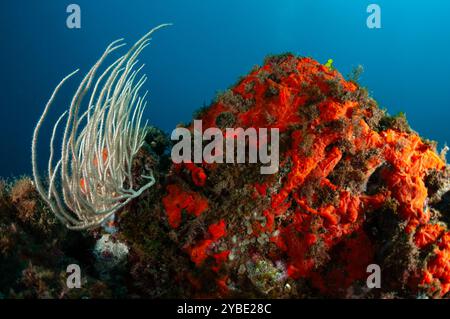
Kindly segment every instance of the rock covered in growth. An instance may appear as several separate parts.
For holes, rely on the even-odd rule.
[[[93,248],[94,241],[90,234],[84,234],[77,232],[70,232],[58,222],[39,197],[31,179],[27,178],[21,178],[10,184],[0,180],[0,274],[0,298],[93,298],[110,297],[114,296],[108,284],[94,278],[96,276],[87,265],[92,263],[89,251]],[[66,269],[69,264],[79,264],[83,270],[82,289],[68,289],[66,283],[67,276]]]
[[[447,224],[450,213],[448,204],[449,173],[443,156],[439,156],[433,146],[410,129],[403,116],[391,117],[379,109],[375,101],[355,81],[347,81],[335,70],[308,58],[300,58],[288,54],[267,58],[262,67],[257,67],[197,116],[203,121],[203,131],[209,127],[280,128],[280,170],[274,175],[260,175],[259,164],[180,164],[172,166],[163,191],[162,204],[167,222],[172,229],[174,241],[189,259],[192,270],[185,270],[185,276],[190,282],[196,296],[223,296],[298,297],[323,296],[341,297],[362,296],[383,296],[414,297],[421,293],[436,297],[448,296],[450,289],[450,235]],[[368,289],[366,285],[367,267],[377,263],[382,269],[382,289]]]

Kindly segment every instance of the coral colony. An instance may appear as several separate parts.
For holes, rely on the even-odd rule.
[[[52,145],[46,181],[38,177],[36,145],[39,131],[55,95],[64,81],[56,88],[36,128],[33,140],[33,181],[24,177],[13,184],[0,182],[0,296],[12,298],[117,298],[124,297],[167,298],[232,297],[255,298],[448,298],[450,293],[450,170],[445,161],[445,151],[438,155],[435,143],[423,139],[409,127],[404,116],[388,116],[354,79],[346,80],[332,65],[332,59],[325,66],[312,59],[286,54],[270,57],[196,114],[191,124],[178,127],[172,135],[174,145],[159,128],[140,126],[145,101],[137,95],[144,80],[134,68],[138,54],[148,43],[150,32],[135,44],[129,52],[111,64],[95,83],[89,103],[81,110],[82,98],[94,82],[95,73],[106,56],[122,44],[114,42],[82,81],[69,109],[55,125],[51,146],[56,139],[58,123],[65,120],[61,157],[54,165]],[[66,266],[74,263],[84,270],[79,289],[67,289]],[[373,269],[380,272],[380,285],[369,285],[368,277]]]
[[[120,39],[109,45],[102,56],[91,69],[82,81],[70,105],[70,109],[62,114],[54,126],[51,142],[48,169],[49,184],[48,190],[44,189],[38,173],[36,148],[39,131],[54,99],[60,88],[77,70],[62,80],[53,93],[34,131],[32,146],[33,175],[37,191],[59,219],[73,229],[84,229],[97,226],[146,190],[153,185],[155,181],[151,173],[147,177],[151,181],[135,192],[131,173],[133,159],[144,143],[145,131],[139,128],[145,106],[145,98],[138,95],[140,89],[147,79],[145,75],[136,80],[141,69],[133,70],[137,63],[138,54],[149,44],[149,38],[153,32],[166,25],[161,25],[145,35],[126,53],[109,66],[97,79],[85,110],[80,116],[80,109],[85,95],[93,84],[97,70],[108,55],[124,45]],[[54,165],[53,161],[54,149],[54,141],[58,126],[68,113],[62,143],[61,159]],[[56,181],[60,175],[62,195],[58,193]]]

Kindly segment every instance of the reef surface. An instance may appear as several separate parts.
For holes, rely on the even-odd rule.
[[[423,139],[411,129],[403,115],[389,116],[354,79],[348,81],[330,65],[323,65],[311,59],[286,54],[267,58],[262,67],[256,67],[206,108],[200,110],[193,119],[202,120],[203,128],[280,128],[280,168],[276,174],[260,175],[260,164],[172,164],[168,154],[170,142],[164,133],[154,128],[149,129],[145,145],[135,160],[134,167],[137,184],[143,167],[153,169],[157,183],[141,197],[123,209],[109,225],[114,231],[102,229],[86,232],[71,232],[60,225],[39,198],[30,179],[22,178],[12,183],[0,182],[0,298],[124,298],[128,297],[165,298],[255,298],[444,298],[450,296],[450,171],[445,161],[445,154],[438,154],[434,143]],[[83,273],[81,289],[68,289],[66,283],[66,266],[74,263],[79,265]],[[381,269],[381,288],[367,288],[367,266],[376,264]]]

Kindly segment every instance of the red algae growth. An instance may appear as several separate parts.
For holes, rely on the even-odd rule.
[[[211,276],[207,286],[221,296],[246,293],[273,297],[300,296],[331,296],[338,297],[386,295],[417,296],[422,292],[440,298],[450,291],[450,233],[442,218],[448,211],[440,211],[432,204],[439,201],[439,191],[430,185],[433,176],[443,184],[448,183],[448,172],[444,158],[438,155],[433,145],[411,130],[403,116],[391,117],[379,109],[376,103],[357,82],[345,80],[337,70],[321,64],[310,58],[300,58],[288,54],[267,58],[263,66],[255,68],[198,115],[205,129],[211,127],[276,128],[280,130],[280,171],[273,175],[259,175],[258,165],[194,164],[178,164],[172,168],[163,202],[169,223],[174,229],[196,227],[201,223],[204,230],[197,230],[184,244],[196,269],[190,276],[198,276],[200,283]],[[372,264],[380,265],[383,288],[371,291],[366,287],[367,267]],[[198,285],[199,293],[204,294],[205,285]],[[216,288],[211,288],[209,282],[218,282]]]

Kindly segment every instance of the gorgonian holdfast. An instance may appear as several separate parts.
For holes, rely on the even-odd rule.
[[[112,42],[83,79],[72,99],[69,109],[62,114],[54,125],[50,143],[50,154],[48,162],[48,184],[46,189],[39,175],[36,150],[39,131],[58,92],[64,83],[79,70],[74,71],[63,79],[55,88],[34,130],[32,142],[32,168],[36,189],[58,219],[71,229],[79,230],[97,227],[116,212],[153,185],[155,181],[152,173],[144,177],[149,181],[136,191],[133,183],[132,168],[133,159],[144,143],[146,122],[143,130],[140,125],[146,104],[145,99],[147,92],[141,97],[138,92],[147,79],[146,75],[138,76],[144,65],[136,69],[138,55],[149,44],[151,35],[157,30],[170,24],[162,24],[152,29],[134,44],[127,53],[116,60],[95,80],[97,71],[108,55],[124,45],[123,38]],[[65,118],[66,122],[61,145],[61,158],[54,164],[54,146],[59,124]],[[95,81],[95,83],[85,110],[80,111],[83,99]]]

